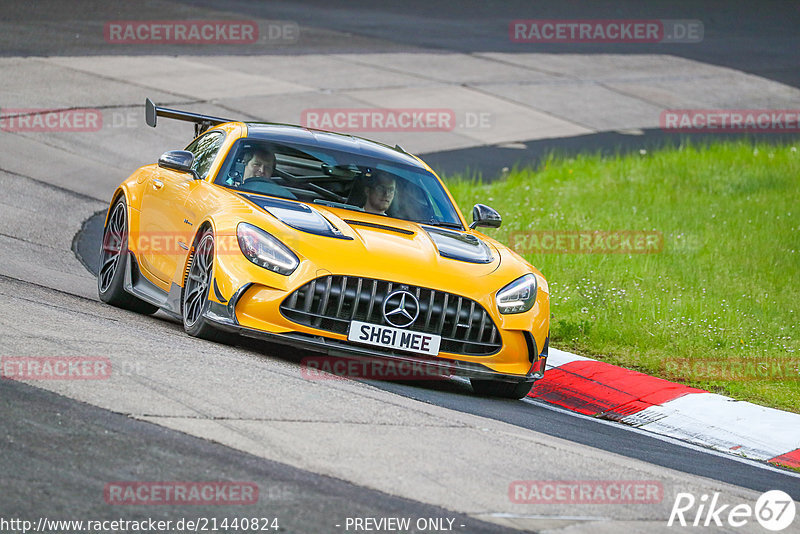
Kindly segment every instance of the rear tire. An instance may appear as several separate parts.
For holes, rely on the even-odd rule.
[[[127,209],[124,197],[120,197],[112,207],[104,230],[100,253],[100,265],[97,277],[98,289],[98,297],[104,302],[113,306],[148,315],[156,312],[158,307],[143,301],[124,290],[124,280],[127,267],[128,243],[128,232]]]
[[[214,253],[214,237],[210,228],[202,231],[196,241],[196,245],[191,257],[189,271],[184,284],[181,301],[181,309],[185,331],[191,336],[217,342],[228,343],[235,337],[231,334],[220,330],[207,321],[203,315],[208,310],[208,297],[210,290],[213,273]]]
[[[535,381],[525,380],[517,383],[482,379],[470,379],[473,390],[477,395],[505,398],[518,400],[526,397],[530,392]]]

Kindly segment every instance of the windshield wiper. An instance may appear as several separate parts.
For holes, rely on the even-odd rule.
[[[463,230],[463,226],[459,223],[455,223],[443,221],[427,220],[429,221],[413,221],[415,222],[432,226],[439,227],[453,228],[454,229]]]
[[[326,206],[363,212],[365,211],[363,207],[356,206],[354,205],[341,202],[337,202],[331,201],[324,199],[315,199],[312,203]]]

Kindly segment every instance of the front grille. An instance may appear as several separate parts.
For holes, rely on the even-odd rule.
[[[289,295],[280,306],[281,313],[288,319],[299,324],[341,334],[347,334],[350,321],[355,320],[375,324],[391,326],[383,317],[383,303],[387,296],[396,290],[403,289],[415,295],[419,303],[419,313],[415,322],[406,328],[414,331],[439,335],[441,339],[440,351],[458,354],[483,356],[497,352],[502,344],[498,330],[491,318],[481,305],[470,299],[449,293],[408,285],[366,278],[331,275],[312,280]]]

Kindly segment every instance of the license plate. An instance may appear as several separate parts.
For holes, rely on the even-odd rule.
[[[411,331],[388,326],[378,325],[356,321],[351,321],[347,340],[383,347],[410,351],[434,356],[438,355],[440,346],[441,336],[432,334]]]

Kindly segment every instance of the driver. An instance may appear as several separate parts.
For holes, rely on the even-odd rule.
[[[264,180],[268,180],[272,176],[275,166],[275,157],[273,153],[264,148],[253,148],[246,151],[241,159],[245,165],[242,180],[243,185],[248,179],[255,178]]]
[[[241,161],[244,165],[241,178],[234,178],[233,187],[251,192],[293,199],[298,197],[287,188],[273,182],[271,178],[275,170],[276,160],[275,154],[269,149],[262,147],[246,147],[242,153]]]

